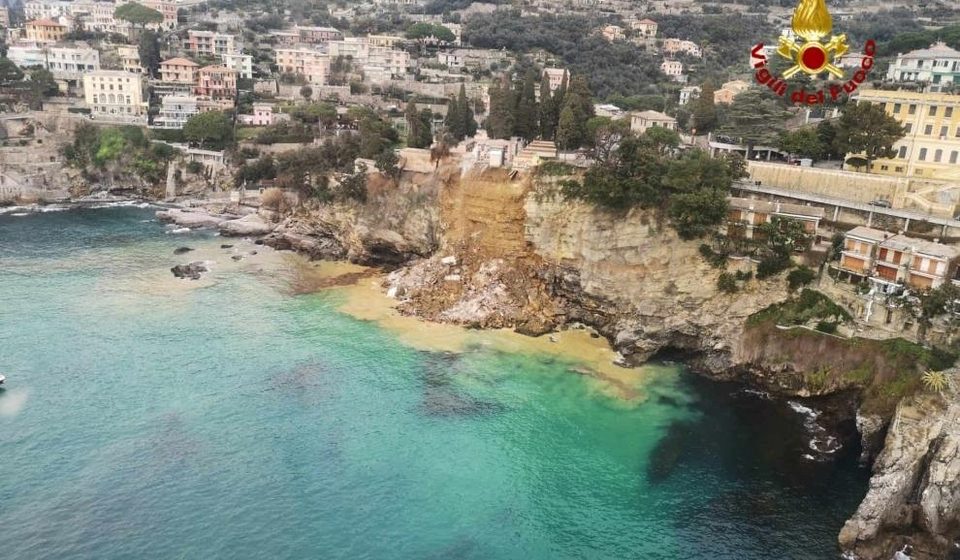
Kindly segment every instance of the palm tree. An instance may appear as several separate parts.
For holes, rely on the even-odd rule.
[[[926,389],[942,394],[949,386],[949,381],[946,372],[940,371],[926,370],[921,377],[922,381]]]

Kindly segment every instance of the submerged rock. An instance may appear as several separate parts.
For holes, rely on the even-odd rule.
[[[178,278],[188,278],[192,280],[200,279],[202,274],[208,271],[204,263],[200,261],[196,261],[188,264],[177,265],[171,268],[171,272]]]
[[[188,247],[179,247],[173,251],[173,255],[178,255],[185,254],[185,253],[193,251],[193,249]]]

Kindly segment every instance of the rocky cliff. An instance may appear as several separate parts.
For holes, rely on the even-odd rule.
[[[907,544],[912,550],[910,557],[916,560],[928,560],[960,557],[960,405],[960,397],[952,393],[948,398],[928,395],[921,395],[905,399],[899,405],[886,437],[883,450],[875,462],[869,491],[856,513],[844,526],[839,538],[842,547],[860,558],[890,558]]]

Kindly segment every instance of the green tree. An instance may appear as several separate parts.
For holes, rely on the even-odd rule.
[[[883,106],[866,103],[848,103],[836,125],[835,149],[839,152],[860,155],[867,161],[866,170],[869,172],[871,162],[878,158],[888,158],[894,156],[893,144],[904,136],[906,130],[895,118],[887,114]]]
[[[556,109],[556,102],[550,89],[549,77],[545,74],[543,74],[540,85],[540,103],[539,126],[539,132],[541,137],[546,140],[553,140],[557,124],[558,116],[558,112]]]
[[[721,132],[737,139],[747,146],[747,158],[751,156],[754,147],[758,145],[775,145],[781,132],[785,130],[786,122],[790,115],[775,98],[766,95],[767,91],[757,88],[753,88],[745,91],[736,96],[726,113],[725,122],[718,128]]]
[[[695,129],[697,134],[702,134],[713,130],[717,123],[717,112],[714,100],[715,88],[712,81],[708,80],[703,83],[699,96],[691,102],[691,121],[690,125],[691,129]]]
[[[491,138],[509,138],[513,130],[513,120],[514,114],[512,104],[512,91],[499,80],[495,80],[489,89],[490,107],[489,113],[485,125],[485,129]]]
[[[152,78],[158,75],[159,66],[161,59],[159,40],[157,33],[151,30],[146,30],[141,33],[138,43],[138,51],[141,64],[147,71]]]
[[[837,154],[835,148],[836,129],[832,122],[825,119],[818,124],[816,130],[819,141],[823,150],[823,156],[828,157],[843,157],[843,154]]]
[[[416,148],[425,148],[430,146],[429,142],[424,143],[424,136],[421,117],[412,98],[407,104],[405,110],[405,118],[407,126],[407,137],[406,142],[409,147]]]
[[[538,136],[539,132],[539,125],[538,120],[539,114],[539,110],[536,99],[536,73],[532,70],[527,72],[522,84],[517,101],[514,117],[514,134],[528,141],[532,140]]]
[[[451,136],[458,141],[463,139],[465,135],[465,116],[463,112],[466,108],[461,105],[457,97],[454,97],[449,100],[447,113],[444,119],[444,127]]]
[[[31,87],[36,94],[42,97],[49,97],[59,94],[59,88],[55,79],[49,70],[41,68],[37,68],[30,71],[30,81]]]
[[[572,105],[567,105],[561,111],[556,134],[556,142],[558,147],[563,150],[570,150],[578,148],[584,140],[586,133],[584,121],[580,119]]]
[[[399,178],[401,171],[399,165],[399,158],[394,150],[388,148],[379,154],[375,159],[375,167],[383,174],[394,179]]]
[[[22,71],[11,61],[7,58],[0,58],[0,86],[9,86],[23,79],[24,75]]]
[[[361,202],[365,202],[367,198],[367,169],[366,165],[361,163],[355,172],[346,176],[341,180],[337,193],[339,200],[353,200]]]
[[[474,112],[471,101],[467,96],[465,85],[461,83],[460,89],[458,94],[457,101],[459,108],[459,117],[461,120],[461,124],[464,137],[473,137],[476,133],[477,129],[477,125]]]
[[[406,38],[417,40],[422,40],[433,37],[440,41],[451,43],[456,40],[454,33],[448,28],[438,24],[421,22],[414,24],[407,29]]]
[[[733,181],[733,174],[728,163],[723,160],[712,158],[704,151],[694,150],[685,154],[679,159],[670,161],[667,172],[663,180],[664,188],[669,191],[668,212],[672,224],[682,239],[692,239],[701,237],[713,231],[726,218],[728,210],[727,196]]]
[[[153,24],[158,24],[163,22],[163,16],[161,12],[155,10],[134,2],[130,2],[117,7],[114,12],[114,18],[126,21],[137,27],[144,28],[148,25]]]
[[[313,94],[313,89],[307,85],[303,85],[299,91],[300,95],[304,100],[308,100],[312,98]]]
[[[824,149],[816,129],[812,128],[802,128],[795,130],[781,133],[778,144],[780,149],[794,155],[815,159],[820,159],[824,153]]]
[[[202,148],[218,150],[223,149],[233,142],[233,126],[231,120],[225,113],[217,111],[203,112],[190,117],[184,126],[183,133],[186,140],[196,143]]]

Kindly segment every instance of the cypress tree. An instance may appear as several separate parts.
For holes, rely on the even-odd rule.
[[[531,70],[526,76],[519,92],[514,122],[514,128],[515,134],[529,141],[536,137],[539,132],[538,120],[539,112],[536,100],[536,92],[535,73]]]
[[[471,137],[475,135],[477,130],[477,125],[475,120],[474,113],[470,100],[467,96],[464,83],[461,85],[457,101],[458,101],[462,130],[465,136]]]
[[[458,98],[454,97],[450,99],[446,116],[444,120],[444,126],[449,134],[458,141],[463,139],[465,134],[464,126],[465,122],[461,104]]]
[[[503,83],[496,81],[490,88],[489,92],[490,102],[490,110],[485,125],[486,131],[491,138],[509,138],[513,130],[513,99],[512,92]]]
[[[555,101],[551,93],[549,83],[549,78],[545,73],[541,79],[540,88],[539,132],[542,138],[548,140],[553,139],[555,133],[557,121],[557,112],[555,109]]]
[[[572,106],[568,103],[561,111],[556,133],[556,141],[559,148],[563,150],[570,150],[578,148],[582,140],[582,135],[579,128],[578,118]]]
[[[433,115],[431,109],[423,109],[419,115],[419,130],[418,147],[427,148],[431,146],[433,142],[433,136],[432,127]]]
[[[421,120],[415,104],[412,97],[408,102],[405,109],[405,118],[407,126],[407,145],[414,148],[421,148],[425,146],[419,144],[422,135],[421,130]]]

